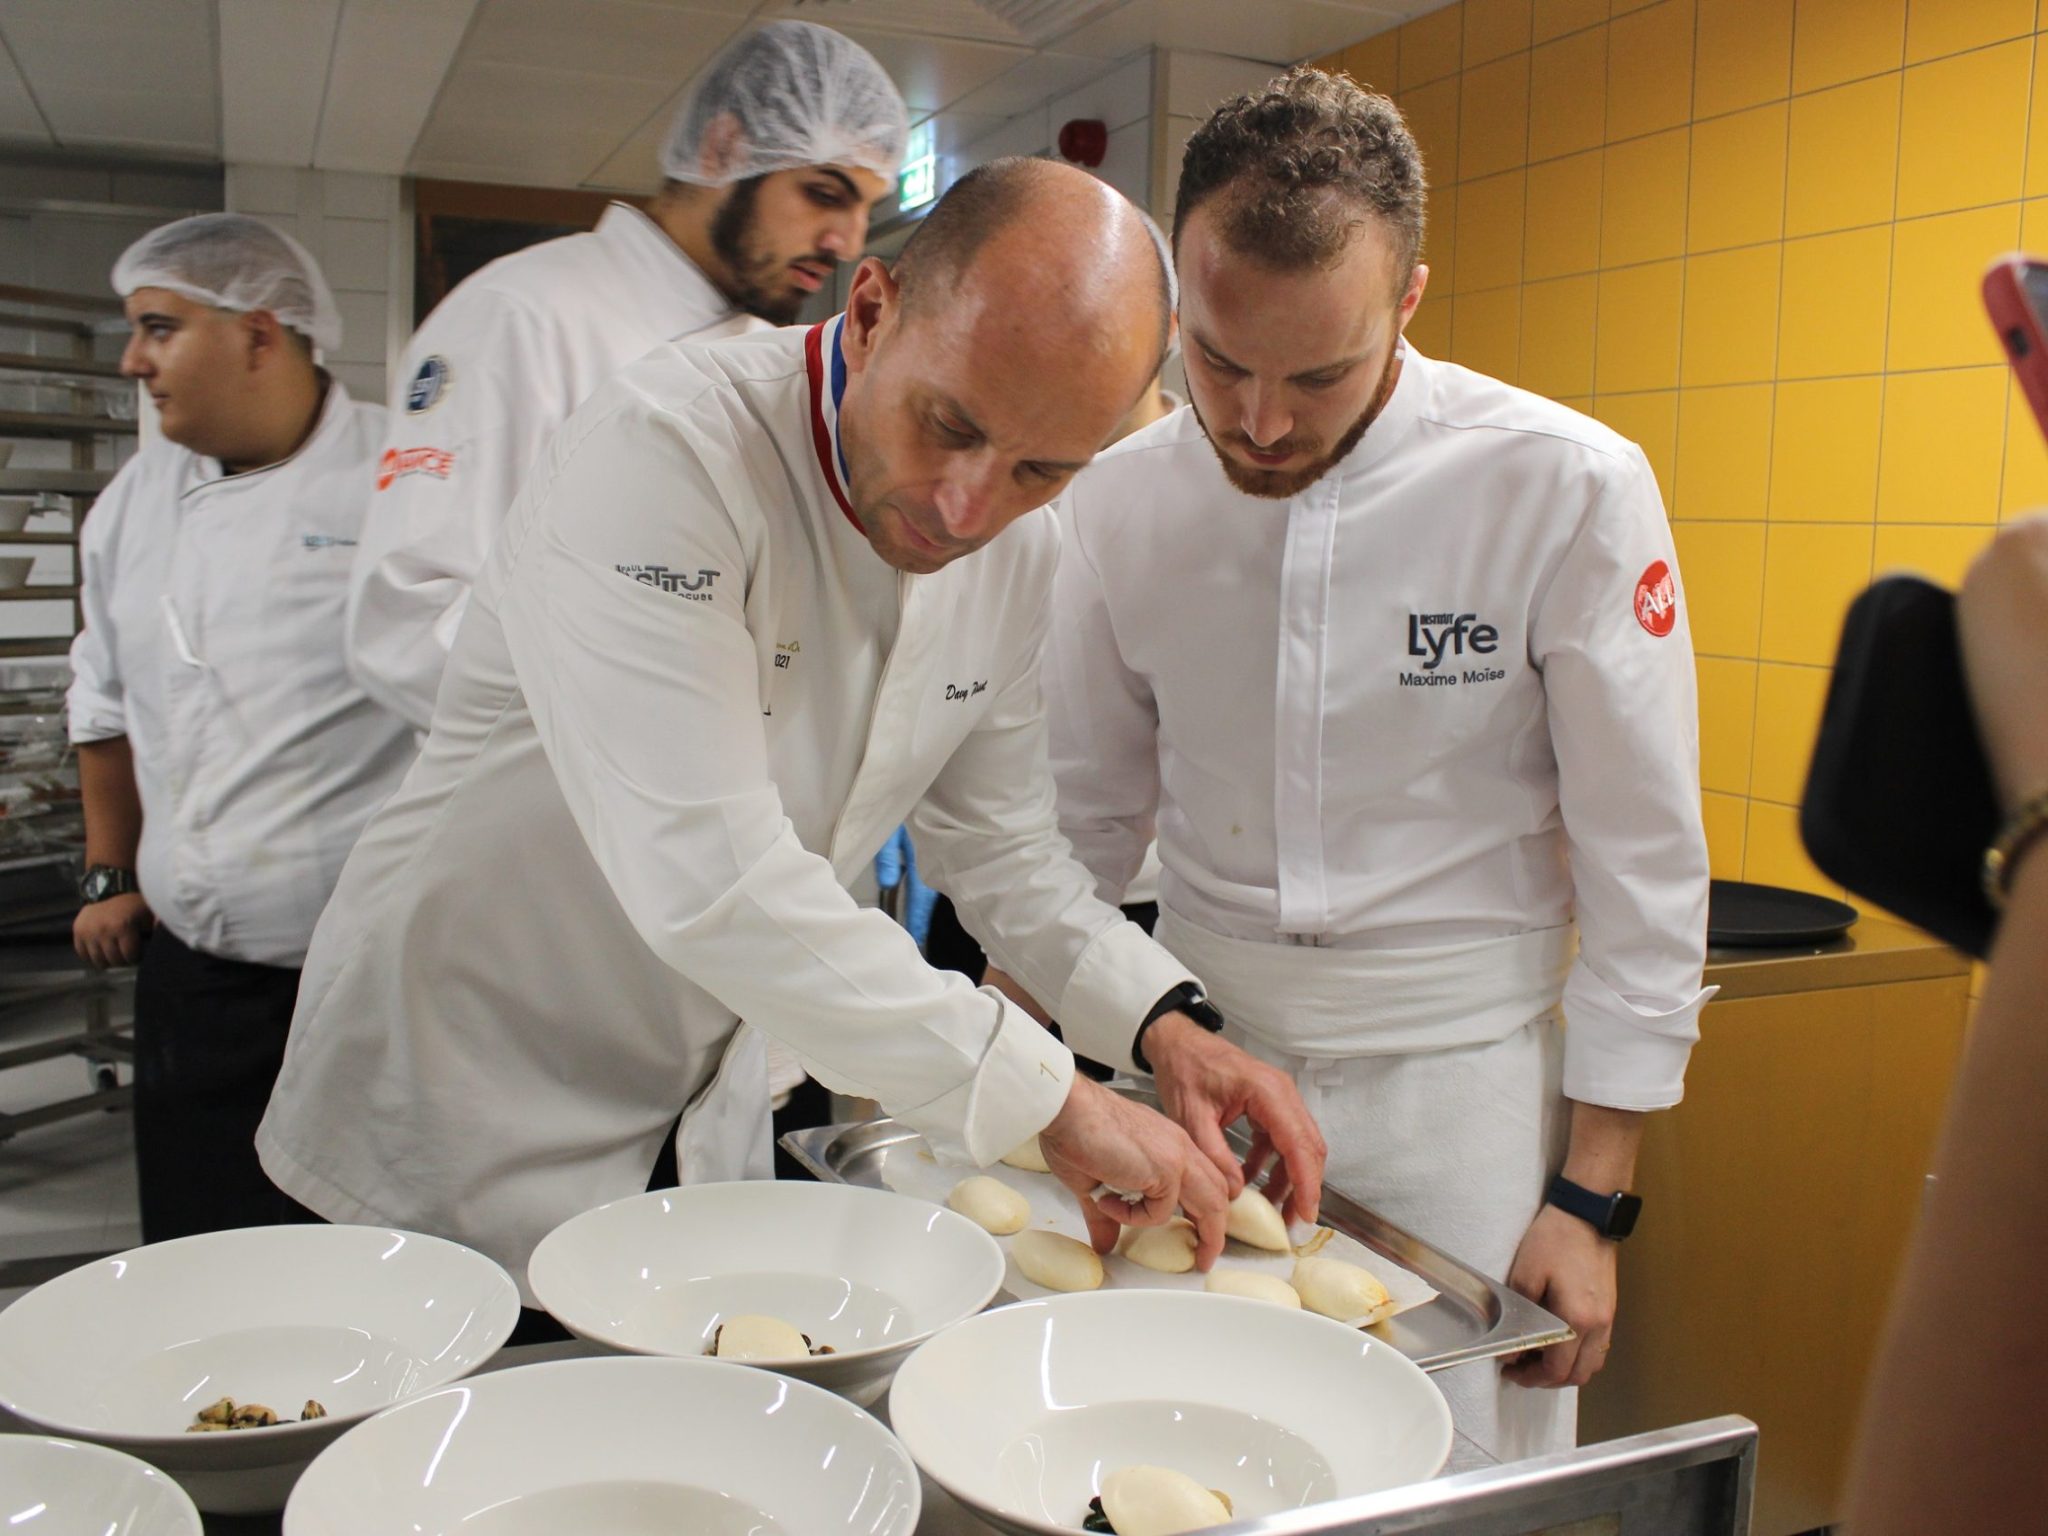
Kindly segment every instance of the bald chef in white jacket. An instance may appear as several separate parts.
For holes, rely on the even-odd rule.
[[[865,50],[835,30],[784,20],[752,30],[705,69],[675,114],[662,155],[664,186],[645,211],[614,202],[592,231],[542,243],[494,261],[450,292],[414,335],[401,367],[356,559],[349,613],[350,666],[371,694],[422,731],[429,726],[443,668],[468,597],[529,465],[553,432],[611,374],[658,345],[684,338],[708,339],[790,321],[840,264],[863,249],[870,205],[893,190],[907,131],[904,104],[883,69]]]
[[[1396,108],[1341,78],[1300,69],[1222,107],[1187,143],[1174,218],[1182,335],[1192,407],[1117,445],[1074,485],[1046,677],[1062,827],[1112,902],[1133,875],[1155,820],[1162,863],[1158,938],[1203,977],[1237,1039],[1296,1075],[1330,1142],[1329,1183],[1560,1313],[1580,1336],[1508,1370],[1484,1363],[1441,1375],[1464,1431],[1505,1459],[1571,1444],[1575,1391],[1603,1361],[1614,1308],[1614,1244],[1634,1214],[1625,1198],[1643,1113],[1676,1103],[1697,1031],[1708,875],[1698,793],[1694,676],[1673,546],[1652,475],[1639,449],[1583,415],[1403,346],[1400,333],[1422,293],[1423,166]]]
[[[1101,1183],[1139,1198],[1086,1204],[1097,1243],[1184,1207],[1200,1226],[1204,1264],[1221,1248],[1223,1204],[1243,1178],[1219,1131],[1245,1109],[1281,1147],[1300,1183],[1294,1215],[1314,1214],[1322,1145],[1289,1079],[1205,1031],[1195,978],[1106,904],[1058,837],[1036,670],[1057,559],[1057,525],[1040,508],[1103,443],[1158,364],[1166,333],[1163,270],[1135,209],[1084,173],[1044,162],[1008,160],[966,177],[922,223],[895,271],[864,261],[843,316],[818,327],[656,351],[599,390],[538,462],[464,618],[422,759],[358,844],[316,936],[285,1067],[259,1139],[264,1165],[287,1192],[327,1218],[387,1222],[458,1238],[520,1271],[538,1240],[569,1215],[642,1188],[677,1109],[702,1098],[740,1018],[794,1046],[830,1087],[881,1100],[951,1161],[985,1165],[1038,1131],[1056,1172],[1084,1195]],[[1074,1047],[1126,1068],[1148,1061],[1183,1129],[1075,1075],[1070,1049],[998,995],[926,965],[906,932],[846,890],[906,817],[936,883],[1005,966],[1057,999]],[[679,1141],[687,1181],[766,1172],[765,1102],[735,1124],[688,1112]]]
[[[99,966],[136,963],[134,1122],[142,1230],[146,1242],[283,1219],[289,1208],[260,1170],[253,1141],[283,1054],[306,946],[357,833],[398,782],[411,756],[411,732],[366,697],[345,669],[342,628],[349,559],[362,519],[361,486],[382,426],[382,407],[355,401],[316,361],[341,340],[339,313],[316,264],[294,241],[251,217],[217,213],[174,222],[145,236],[123,255],[112,276],[133,328],[121,369],[150,393],[161,430],[117,474],[84,524],[81,543],[82,630],[73,647],[68,723],[78,748],[89,866],[74,935],[80,955]]]

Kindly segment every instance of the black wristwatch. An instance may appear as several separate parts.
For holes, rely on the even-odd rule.
[[[79,890],[82,902],[88,906],[116,896],[132,893],[138,890],[135,874],[130,870],[111,866],[95,865],[87,869],[80,882]]]
[[[1153,1024],[1169,1013],[1180,1012],[1211,1033],[1220,1033],[1224,1026],[1223,1016],[1205,997],[1198,985],[1186,981],[1172,989],[1156,1003],[1141,1022],[1132,1042],[1132,1057],[1138,1069],[1149,1074],[1153,1071],[1142,1051],[1142,1042],[1146,1033]]]
[[[1559,1175],[1551,1183],[1547,1196],[1547,1203],[1585,1221],[1604,1237],[1617,1242],[1627,1238],[1635,1229],[1642,1207],[1642,1199],[1625,1191],[1607,1195],[1599,1195]]]

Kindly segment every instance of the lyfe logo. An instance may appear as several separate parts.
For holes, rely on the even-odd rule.
[[[1427,658],[1423,663],[1423,671],[1435,671],[1448,656],[1462,657],[1468,649],[1475,655],[1491,655],[1497,651],[1499,636],[1496,626],[1477,622],[1474,613],[1429,613],[1409,615],[1407,654]]]

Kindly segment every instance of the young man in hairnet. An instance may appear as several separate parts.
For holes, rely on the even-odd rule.
[[[1615,1306],[1616,1249],[1637,1208],[1627,1192],[1645,1112],[1677,1103],[1701,1005],[1709,863],[1700,818],[1693,667],[1671,534],[1644,454],[1601,424],[1546,400],[1418,353],[1402,336],[1425,287],[1423,161],[1395,105],[1341,78],[1301,68],[1220,107],[1187,142],[1173,228],[1190,407],[1125,441],[1080,476],[1063,504],[1067,527],[1044,673],[1061,828],[1108,898],[1123,890],[1155,825],[1162,864],[1156,937],[1206,981],[1238,1040],[1295,1077],[1330,1138],[1330,1184],[1558,1312],[1578,1337],[1506,1368],[1480,1362],[1439,1376],[1465,1434],[1504,1460],[1567,1448],[1575,1438],[1576,1387],[1602,1365]]]
[[[291,1047],[259,1139],[265,1166],[290,1195],[329,1219],[389,1222],[466,1241],[521,1274],[538,1240],[575,1213],[641,1189],[680,1108],[681,1175],[694,1183],[767,1171],[765,1082],[729,1045],[740,1019],[795,1048],[821,1082],[883,1103],[954,1163],[988,1164],[1037,1133],[1050,1164],[1083,1199],[1097,1244],[1185,1209],[1208,1263],[1222,1247],[1226,1200],[1243,1181],[1221,1129],[1247,1112],[1288,1159],[1297,1219],[1316,1212],[1322,1144],[1288,1079],[1209,1033],[1197,981],[1093,891],[1057,835],[1036,675],[1059,539],[1041,508],[1100,447],[1158,368],[1167,333],[1164,272],[1134,208],[1079,169],[1026,159],[983,166],[945,194],[894,266],[862,261],[844,314],[816,327],[658,349],[605,384],[541,453],[475,590],[418,765],[359,841],[316,936]],[[907,932],[848,893],[885,839],[907,818],[931,877],[1034,995],[1053,997],[1074,1047],[1120,1067],[1153,1069],[1169,1120],[1075,1075],[1071,1050],[1005,998],[926,965]],[[745,1069],[756,1098],[729,1106],[712,1089]]]
[[[390,420],[356,566],[349,618],[350,663],[373,696],[423,731],[429,726],[443,668],[472,586],[533,456],[572,411],[609,375],[661,343],[792,322],[803,304],[864,248],[870,206],[892,190],[908,131],[904,104],[878,62],[842,34],[810,23],[783,20],[748,33],[707,68],[677,112],[661,159],[665,184],[646,212],[614,202],[593,231],[548,242],[491,263],[451,292],[416,333],[397,376]]]
[[[334,301],[313,259],[290,238],[247,216],[215,213],[167,224],[130,247],[112,273],[132,327],[121,370],[150,392],[163,433],[122,468],[85,522],[80,552],[84,628],[73,646],[69,717],[84,793],[88,864],[74,936],[79,955],[97,966],[136,964],[134,1119],[144,1241],[281,1219],[286,1204],[258,1166],[253,1139],[281,1061],[307,944],[348,852],[371,812],[397,784],[410,757],[410,730],[368,698],[347,672],[342,634],[349,566],[363,519],[362,485],[381,433],[383,408],[354,401],[317,361],[341,339]]]

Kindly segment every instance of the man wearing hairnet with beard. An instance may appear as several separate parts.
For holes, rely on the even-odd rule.
[[[349,665],[372,695],[424,733],[430,723],[445,661],[478,573],[535,452],[602,381],[659,344],[790,323],[841,261],[857,259],[865,243],[869,207],[892,190],[908,131],[904,105],[879,63],[852,41],[825,27],[785,20],[751,31],[712,62],[679,107],[663,155],[664,186],[645,212],[615,202],[591,232],[558,239],[497,260],[455,288],[416,333],[396,379],[389,432],[378,462],[349,604]]]
[[[78,750],[89,862],[73,936],[81,957],[98,966],[136,964],[134,1132],[144,1241],[283,1219],[289,1206],[257,1164],[253,1139],[282,1059],[308,941],[352,844],[411,760],[410,731],[366,697],[345,670],[343,625],[350,559],[364,513],[362,487],[382,429],[382,407],[353,402],[315,354],[341,340],[335,304],[313,260],[291,239],[247,216],[214,213],[167,224],[129,248],[112,273],[133,330],[121,365],[153,398],[162,432],[117,474],[84,527],[80,556],[84,627],[74,645],[69,730]]]

